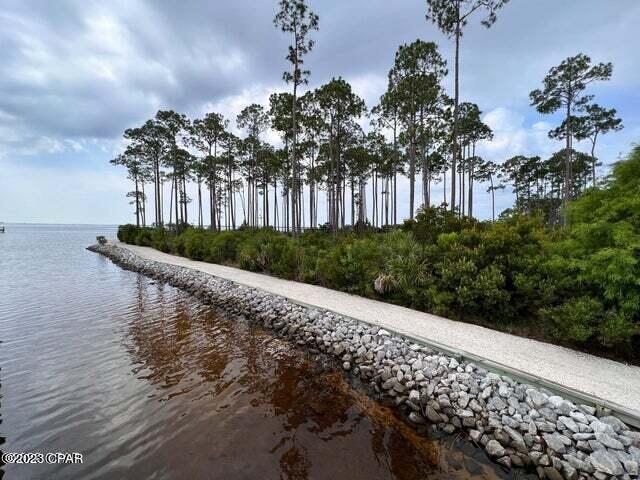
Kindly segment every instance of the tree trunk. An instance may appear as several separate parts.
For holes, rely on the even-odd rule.
[[[411,220],[413,220],[414,216],[415,187],[415,164],[416,158],[415,144],[412,137],[411,141],[409,153],[409,173],[410,187],[409,210],[410,210],[409,215]]]
[[[135,205],[136,221],[136,225],[139,229],[140,225],[140,214],[139,197],[139,193],[138,180],[137,176],[138,175],[134,176],[135,186]]]
[[[572,163],[571,154],[572,143],[571,132],[571,103],[569,100],[567,103],[566,132],[566,141],[565,164],[565,172],[563,202],[562,211],[562,223],[565,227],[568,223],[567,214],[567,210],[571,186],[571,161]]]
[[[455,210],[456,190],[456,172],[458,152],[458,130],[459,108],[459,57],[461,30],[460,19],[460,7],[459,2],[456,2],[456,16],[455,47],[454,91],[454,111],[453,134],[453,146],[451,170],[451,210]]]

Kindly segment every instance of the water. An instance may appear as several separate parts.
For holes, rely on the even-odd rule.
[[[119,478],[330,479],[507,478],[511,476],[487,461],[483,453],[459,437],[429,438],[408,427],[392,410],[376,403],[348,384],[342,376],[267,332],[234,318],[224,318],[189,294],[121,269],[102,256],[84,250],[99,235],[114,237],[114,227],[80,226],[8,225],[6,234],[0,234],[0,317],[1,447],[4,452],[82,452],[82,465],[4,465],[5,478]]]

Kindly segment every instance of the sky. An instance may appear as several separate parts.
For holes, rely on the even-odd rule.
[[[172,109],[196,118],[212,110],[224,114],[234,127],[236,114],[249,103],[267,104],[269,93],[288,89],[282,80],[288,38],[272,26],[277,0],[235,0],[229,3],[206,0],[55,0],[3,0],[0,16],[0,221],[11,222],[118,224],[133,220],[132,209],[124,195],[131,189],[124,170],[108,163],[123,147],[122,132],[151,118],[158,109]],[[623,157],[640,138],[640,68],[638,64],[640,11],[639,0],[511,0],[500,13],[492,29],[481,27],[479,15],[471,19],[461,42],[461,99],[479,104],[485,122],[494,130],[494,140],[479,147],[481,156],[499,163],[516,154],[548,156],[563,146],[547,137],[547,132],[561,121],[558,115],[540,115],[529,104],[529,91],[539,87],[549,68],[582,51],[596,62],[614,62],[613,79],[589,87],[600,105],[616,108],[626,128],[601,138],[597,154],[606,165]],[[312,35],[317,45],[305,61],[311,72],[309,88],[315,88],[334,77],[343,76],[371,108],[386,88],[386,77],[398,46],[418,39],[437,42],[444,57],[452,63],[453,43],[425,19],[425,0],[309,0],[309,5],[320,16],[320,30]],[[479,185],[474,210],[483,218],[490,216],[490,199]],[[507,208],[512,200],[509,188],[498,196],[497,209]],[[451,93],[454,77],[450,74],[443,84]],[[405,216],[408,207],[403,199],[399,216]],[[437,185],[433,193],[435,199],[442,193]]]

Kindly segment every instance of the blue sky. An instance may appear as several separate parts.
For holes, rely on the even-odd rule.
[[[139,125],[161,108],[177,110],[193,117],[215,110],[233,121],[242,107],[253,102],[266,104],[269,93],[286,88],[280,77],[286,66],[286,39],[270,22],[277,7],[275,0],[218,2],[204,0],[156,1],[5,0],[0,15],[0,212],[0,222],[119,223],[132,220],[131,209],[123,195],[130,189],[124,171],[107,163],[122,149],[121,133],[126,128]],[[547,138],[547,131],[559,122],[558,116],[540,116],[529,106],[528,93],[539,86],[548,69],[566,57],[583,51],[596,62],[613,61],[613,80],[593,86],[590,91],[601,105],[617,108],[626,129],[602,138],[598,148],[599,157],[607,164],[623,156],[640,137],[640,68],[638,64],[640,4],[637,0],[535,0],[511,0],[489,31],[480,26],[478,17],[471,21],[462,40],[461,99],[478,103],[488,124],[494,129],[495,140],[480,149],[484,157],[500,162],[516,154],[548,155],[562,147]],[[438,43],[446,59],[452,60],[452,43],[424,20],[424,0],[310,0],[310,4],[320,17],[320,30],[315,36],[317,46],[306,62],[312,73],[310,89],[340,75],[352,83],[356,92],[372,107],[386,86],[386,75],[398,45],[420,38]],[[476,212],[485,217],[489,215],[489,197],[478,187]],[[498,208],[506,208],[512,199],[508,191],[500,195]],[[452,75],[444,83],[450,90]]]

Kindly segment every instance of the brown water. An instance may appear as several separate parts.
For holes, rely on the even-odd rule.
[[[431,438],[410,428],[388,408],[370,400],[322,362],[238,318],[224,318],[189,294],[117,267],[102,256],[83,250],[99,234],[114,236],[112,227],[8,225],[6,234],[0,234],[0,330],[1,432],[4,452],[82,452],[83,465],[4,465],[5,478],[72,478],[371,479],[423,479],[508,478],[512,476],[486,460],[483,452],[458,436]]]

